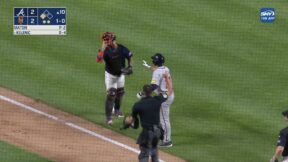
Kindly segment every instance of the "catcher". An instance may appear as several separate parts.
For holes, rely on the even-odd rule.
[[[105,105],[106,123],[110,125],[113,123],[112,118],[112,111],[114,107],[114,112],[117,117],[124,117],[120,109],[121,102],[123,98],[125,91],[124,92],[125,76],[123,75],[129,75],[133,73],[132,68],[132,58],[133,54],[129,49],[122,45],[117,43],[115,34],[111,32],[106,32],[101,35],[102,44],[101,48],[98,53],[96,60],[98,63],[105,62],[105,82],[107,94]],[[124,66],[127,59],[128,67]]]
[[[275,153],[271,159],[270,162],[278,162],[278,158],[282,155],[283,157],[283,161],[281,162],[288,162],[288,127],[287,127],[283,129],[282,129],[279,134],[279,138],[277,142],[277,146],[275,152]],[[285,122],[288,122],[288,110],[283,112],[282,113],[282,114],[284,117]]]
[[[159,162],[158,151],[158,143],[160,139],[163,140],[164,131],[161,127],[160,120],[160,112],[161,104],[166,101],[165,95],[161,95],[152,97],[153,87],[149,84],[143,86],[143,90],[142,92],[143,96],[141,100],[135,103],[132,110],[132,116],[125,117],[123,123],[123,128],[125,129],[131,127],[135,129],[139,128],[139,121],[138,117],[140,117],[141,125],[143,129],[137,140],[137,144],[139,144],[140,152],[139,157],[138,155],[139,162],[149,162],[149,156],[151,156],[152,162]],[[164,73],[167,84],[168,90],[167,96],[171,95],[171,81],[169,75]]]

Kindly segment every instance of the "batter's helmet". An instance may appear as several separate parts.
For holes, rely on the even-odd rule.
[[[102,40],[110,40],[111,38],[112,41],[116,40],[116,35],[112,32],[106,32],[102,34]]]
[[[284,111],[283,110],[282,115],[288,117],[288,110]]]
[[[162,66],[165,61],[165,59],[163,55],[159,53],[154,54],[152,57],[151,56],[153,64],[158,66]]]

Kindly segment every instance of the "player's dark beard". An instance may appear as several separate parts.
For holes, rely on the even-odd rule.
[[[118,46],[114,45],[115,44],[111,44],[107,46],[108,48],[112,50],[116,50]]]

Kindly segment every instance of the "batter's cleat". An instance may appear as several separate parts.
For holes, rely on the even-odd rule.
[[[112,119],[110,119],[105,122],[109,125],[112,125],[113,123]]]
[[[172,141],[167,141],[169,142],[164,142],[160,143],[159,147],[172,147],[173,145]]]
[[[125,117],[124,116],[124,114],[120,111],[115,111],[114,115],[119,118]]]

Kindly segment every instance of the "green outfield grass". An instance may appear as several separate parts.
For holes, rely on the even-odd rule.
[[[3,162],[53,162],[49,160],[48,160],[33,153],[28,152],[15,146],[10,145],[5,142],[1,141],[0,142],[0,161]]]
[[[136,94],[141,88],[143,84],[150,82],[152,73],[142,67],[142,59],[150,60],[150,56],[156,52],[162,52],[166,58],[166,64],[172,71],[176,99],[171,108],[172,134],[174,147],[162,150],[194,162],[234,162],[255,161],[259,162],[268,161],[273,154],[278,132],[284,125],[281,116],[281,112],[288,103],[288,66],[287,43],[288,17],[287,2],[283,1],[241,0],[176,0],[118,1],[114,0],[106,1],[83,0],[82,2],[65,0],[59,1],[5,0],[0,2],[1,23],[0,34],[0,85],[15,90],[24,94],[43,101],[60,109],[79,116],[104,126],[104,101],[105,97],[104,74],[104,64],[96,64],[95,59],[96,53],[100,45],[99,34],[105,31],[112,31],[116,33],[118,42],[122,43],[131,49],[134,53],[134,74],[126,78],[126,95],[123,104],[124,113],[129,113],[133,104],[136,100]],[[12,36],[12,20],[13,8],[18,6],[55,7],[67,7],[68,20],[67,29],[67,36]],[[276,21],[271,24],[260,23],[259,12],[262,7],[272,7],[276,9]],[[114,120],[115,124],[110,128],[118,132],[122,120]],[[135,130],[128,130],[120,133],[136,138]]]

